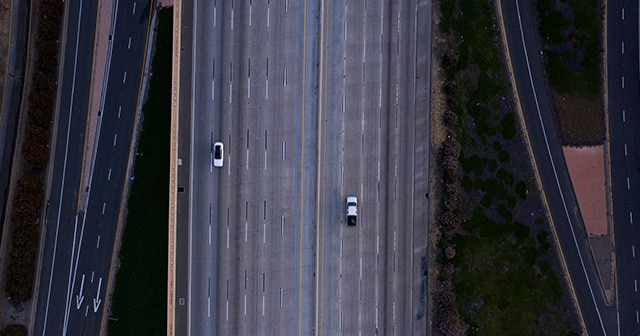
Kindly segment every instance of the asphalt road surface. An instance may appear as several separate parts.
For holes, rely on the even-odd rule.
[[[56,129],[51,190],[46,216],[45,248],[37,293],[37,306],[33,335],[98,335],[103,317],[106,291],[113,254],[114,238],[121,208],[125,180],[133,134],[133,129],[138,103],[151,9],[148,1],[116,2],[116,23],[113,30],[112,51],[105,102],[100,116],[96,156],[85,203],[79,201],[81,191],[80,180],[87,118],[97,10],[97,1],[67,1],[67,37],[63,52],[64,56],[61,103]]]
[[[566,262],[570,277],[570,282],[577,298],[581,314],[589,335],[599,335],[614,334],[616,327],[615,311],[604,304],[603,293],[598,280],[593,259],[587,243],[587,237],[569,177],[559,141],[557,136],[549,100],[546,94],[545,83],[543,78],[539,52],[535,40],[537,33],[533,25],[531,3],[509,0],[502,0],[502,7],[509,51],[513,67],[517,90],[536,163],[559,242],[563,257]]]
[[[328,2],[325,76],[326,92],[320,99],[327,105],[320,111],[323,129],[321,178],[323,206],[318,234],[320,238],[320,302],[319,335],[376,335],[424,335],[426,331],[426,264],[428,201],[425,197],[428,190],[431,21],[431,1],[426,1]],[[358,227],[347,227],[345,220],[345,198],[349,195],[359,196]]]
[[[188,317],[187,333],[191,335],[312,333],[313,255],[312,237],[313,229],[316,162],[314,152],[317,117],[312,113],[317,100],[314,85],[313,45],[310,41],[317,30],[317,6],[294,1],[267,3],[194,1],[193,78],[190,145],[190,182],[186,192],[190,199],[189,243],[189,287],[187,295]],[[224,143],[224,167],[213,167],[212,146],[217,140]]]
[[[638,129],[640,122],[640,104],[638,79],[639,71],[639,51],[638,47],[639,31],[638,2],[609,2],[607,14],[608,101],[611,169],[611,184],[612,188],[615,244],[616,250],[617,297],[618,307],[618,335],[640,335],[640,293],[638,293],[638,283],[640,276],[636,253],[640,254],[640,231],[634,228],[634,221],[640,221],[640,200],[638,196],[640,189],[640,133]]]
[[[393,1],[352,7],[320,1],[284,1],[272,2],[196,1],[183,7],[193,13],[192,26],[185,24],[185,35],[192,38],[184,43],[182,67],[190,65],[191,75],[181,77],[182,96],[181,125],[180,150],[179,181],[186,186],[179,196],[176,333],[191,335],[246,334],[370,334],[374,333],[419,334],[426,333],[426,299],[425,266],[428,175],[428,127],[431,2]],[[353,193],[360,198],[358,226],[347,228],[345,222],[345,197]],[[224,142],[224,167],[213,167],[212,146],[217,141]],[[184,262],[188,262],[188,277],[181,276]]]

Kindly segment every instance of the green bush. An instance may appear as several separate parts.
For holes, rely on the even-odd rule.
[[[27,336],[28,334],[28,330],[26,326],[24,325],[16,324],[12,324],[3,328],[0,332],[0,336]]]
[[[27,301],[32,298],[36,257],[39,241],[38,217],[41,210],[43,195],[42,175],[45,171],[49,161],[49,145],[51,118],[56,88],[57,61],[58,43],[51,40],[57,40],[60,33],[60,25],[64,7],[64,2],[53,0],[43,0],[40,5],[41,20],[38,26],[38,36],[35,42],[36,68],[32,78],[33,86],[28,98],[32,104],[27,112],[27,120],[21,152],[23,160],[27,163],[17,183],[12,205],[13,214],[11,220],[11,247],[7,269],[5,289],[8,297],[15,302]],[[21,325],[3,330],[10,335],[20,335]]]

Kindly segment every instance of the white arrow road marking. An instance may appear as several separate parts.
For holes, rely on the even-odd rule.
[[[82,295],[84,282],[85,276],[85,274],[83,274],[82,277],[81,287],[79,292],[80,293],[76,295],[76,304],[78,311],[84,299],[84,296]]]
[[[99,298],[101,286],[102,279],[100,276],[99,280],[99,284],[96,298],[93,299],[93,307],[94,313],[98,313],[97,312],[100,306],[102,300]]]

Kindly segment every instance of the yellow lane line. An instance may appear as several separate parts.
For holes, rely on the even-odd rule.
[[[327,64],[328,14],[329,1],[322,0],[320,18],[321,25],[320,30],[320,58],[319,63],[321,67],[319,70],[319,96],[318,116],[319,120],[318,125],[318,151],[317,156],[318,160],[318,168],[316,180],[317,191],[316,206],[316,220],[318,229],[316,235],[316,274],[315,297],[315,335],[324,335],[324,329],[324,237],[324,201],[325,197],[323,180],[326,180],[321,177],[325,174],[324,165],[326,157],[326,124],[325,120],[326,112],[326,86]]]
[[[304,1],[303,20],[303,59],[302,66],[303,64],[302,75],[302,98],[301,111],[302,115],[301,122],[302,133],[301,150],[301,167],[300,190],[299,210],[300,214],[299,221],[299,299],[298,335],[302,335],[302,266],[302,258],[303,248],[302,244],[303,226],[303,206],[304,184],[304,166],[305,124],[304,120],[305,114],[305,90],[306,68],[306,26],[307,4],[307,0]]]

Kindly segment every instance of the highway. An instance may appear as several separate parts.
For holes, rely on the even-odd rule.
[[[424,272],[426,265],[428,202],[424,195],[428,192],[430,75],[431,27],[431,3],[427,1],[396,1],[366,2],[327,2],[326,49],[320,48],[326,55],[324,92],[321,98],[321,120],[327,120],[322,127],[322,206],[319,233],[321,285],[319,335],[373,335],[377,334],[422,335],[426,333],[426,279]],[[357,195],[359,199],[359,215],[357,228],[347,227],[345,221],[345,199],[346,195]]]
[[[640,200],[637,196],[640,190],[640,133],[637,128],[640,124],[639,69],[639,51],[638,47],[639,31],[638,2],[610,2],[607,7],[607,67],[609,140],[611,179],[611,189],[616,256],[616,275],[617,285],[616,298],[617,304],[618,335],[640,335],[640,294],[637,289],[640,276],[636,253],[640,253],[640,233],[634,226],[640,219]]]
[[[578,207],[556,132],[550,103],[546,91],[539,51],[535,40],[537,35],[532,20],[532,9],[530,3],[510,0],[502,0],[501,4],[508,50],[510,57],[518,98],[526,126],[527,133],[535,159],[536,168],[543,188],[544,199],[549,208],[553,226],[559,240],[561,255],[569,274],[569,283],[579,306],[579,313],[589,335],[612,335],[616,333],[617,322],[614,309],[605,305],[602,290],[598,280],[593,259],[588,244],[583,222],[579,214]]]
[[[188,335],[245,334],[286,334],[296,331],[306,335],[312,333],[313,256],[312,241],[316,165],[313,149],[317,121],[312,113],[317,100],[312,75],[315,70],[311,57],[311,39],[317,26],[311,4],[289,2],[267,3],[194,1],[193,6],[194,19],[192,96],[190,147],[190,182],[186,192],[189,198],[189,275],[187,331]],[[212,146],[215,141],[224,141],[224,167],[213,167]]]
[[[67,2],[66,38],[63,50],[64,57],[60,109],[54,131],[55,141],[50,196],[47,209],[43,259],[36,299],[37,304],[33,329],[33,335],[98,335],[102,323],[111,264],[114,253],[114,237],[122,212],[121,208],[133,137],[133,128],[138,108],[145,53],[147,46],[151,12],[150,1],[114,2],[114,24],[112,28],[112,57],[110,61],[105,99],[99,117],[94,161],[87,161],[88,167],[82,167],[89,101],[97,9],[97,2],[80,0]],[[91,169],[87,190],[83,188],[80,180],[83,169]]]
[[[176,335],[294,334],[388,334],[422,334],[426,333],[426,282],[424,276],[426,245],[429,137],[428,128],[431,2],[387,1],[379,4],[335,4],[329,1],[282,2],[195,1],[183,3],[183,28],[181,60],[181,82],[179,166],[176,285]],[[359,224],[354,228],[345,225],[345,200],[348,193],[359,196]],[[215,141],[224,141],[224,167],[214,168],[212,146]]]

